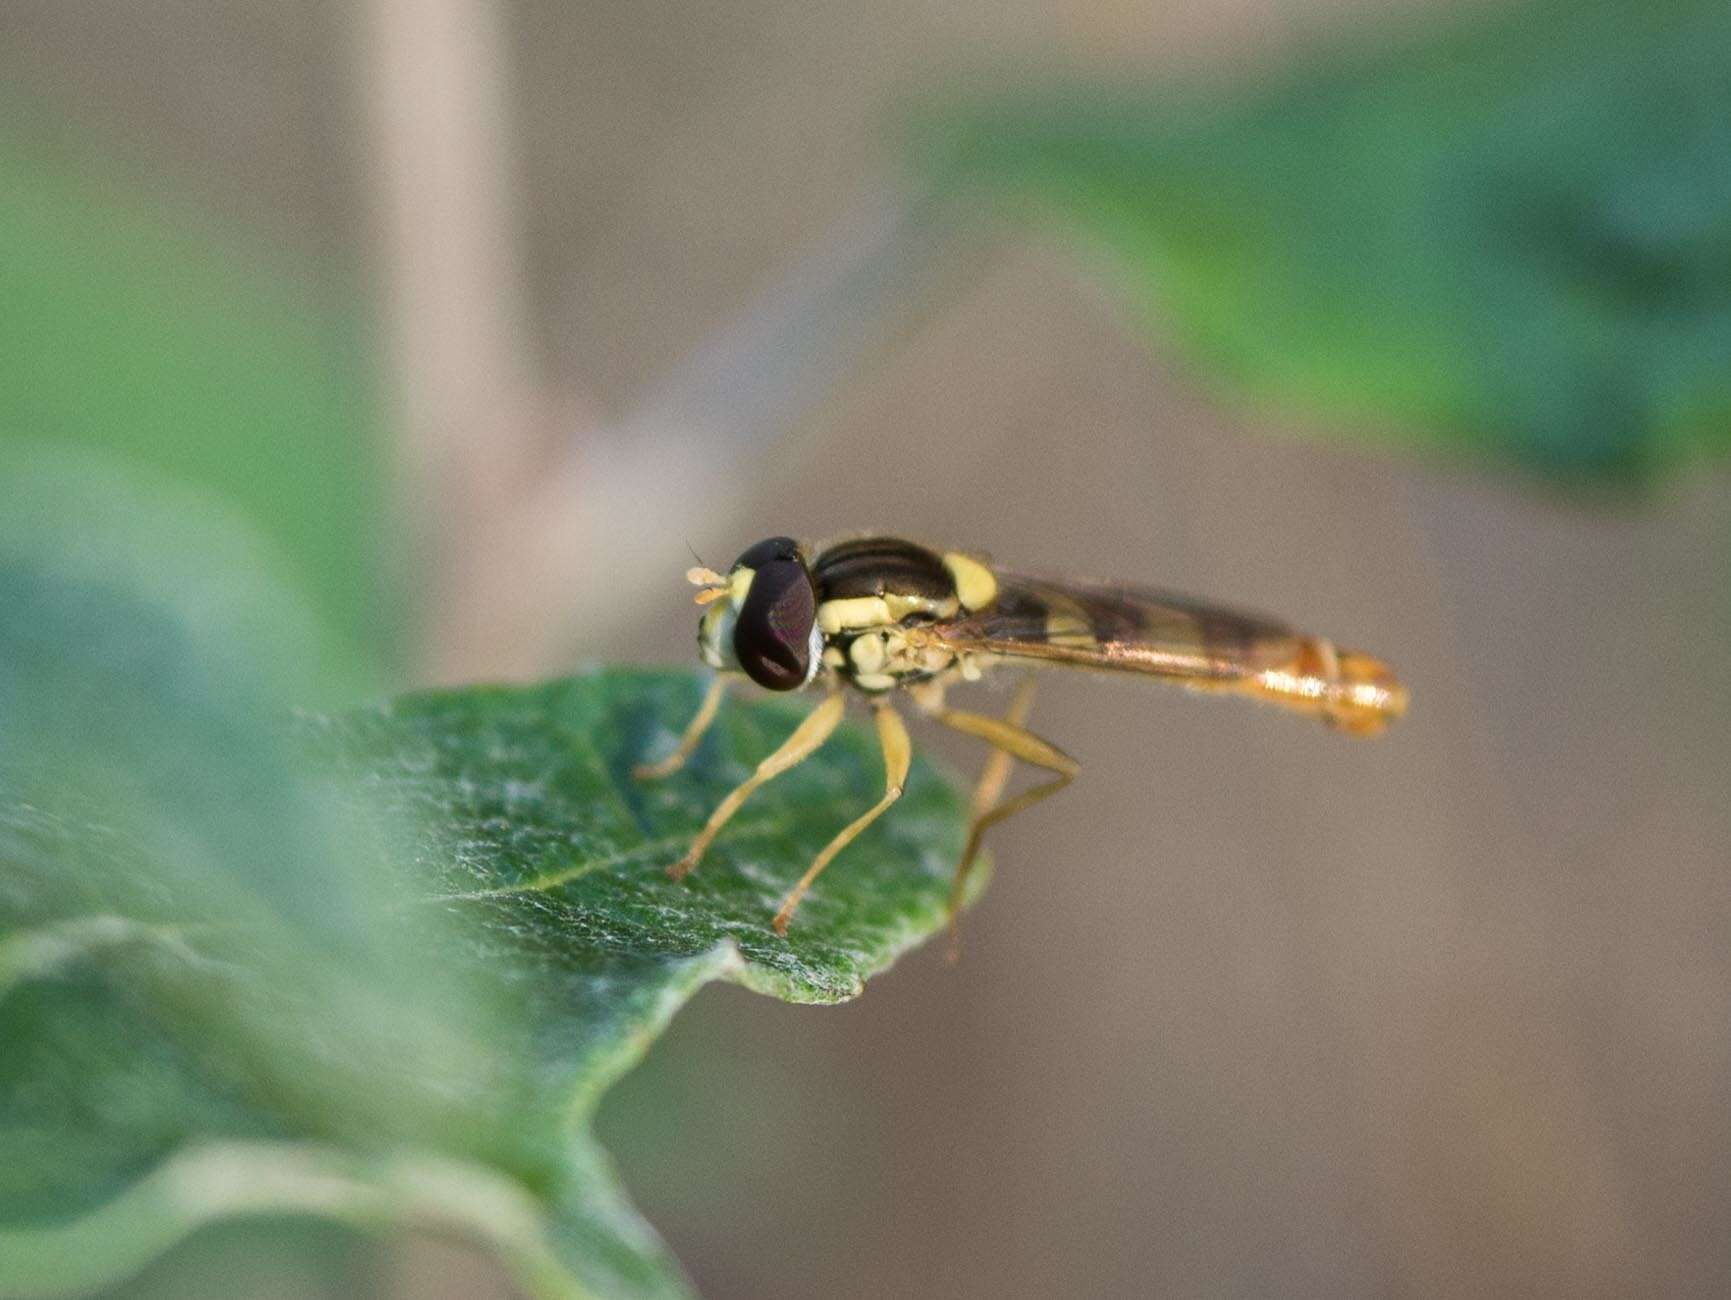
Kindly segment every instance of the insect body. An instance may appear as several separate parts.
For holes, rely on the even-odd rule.
[[[960,552],[939,553],[892,536],[854,539],[815,552],[779,536],[746,549],[725,575],[698,567],[687,574],[700,591],[699,657],[719,673],[673,754],[636,772],[644,780],[664,776],[680,768],[715,716],[729,682],[741,674],[767,689],[790,692],[822,682],[826,696],[777,750],[719,804],[671,873],[678,879],[694,868],[716,835],[756,788],[816,752],[843,716],[843,685],[870,697],[887,773],[884,796],[827,844],[784,900],[772,924],[782,934],[807,889],[833,858],[900,796],[910,761],[910,742],[893,702],[902,697],[943,725],[985,741],[993,750],[973,796],[971,828],[952,881],[951,928],[985,829],[1068,785],[1079,769],[1074,759],[1024,728],[1033,682],[1025,678],[1004,718],[946,708],[945,690],[999,665],[1078,667],[1159,677],[1194,689],[1256,698],[1311,715],[1352,735],[1375,735],[1404,711],[1408,694],[1382,662],[1264,618],[1146,589],[1043,579],[1012,573]],[[1051,778],[1008,800],[999,801],[1014,759],[1048,771]]]

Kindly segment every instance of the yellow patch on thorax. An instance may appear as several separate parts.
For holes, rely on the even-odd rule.
[[[990,569],[970,556],[957,552],[943,554],[942,562],[954,582],[961,606],[971,612],[989,605],[997,596],[998,584]]]
[[[867,596],[824,601],[818,608],[817,619],[819,630],[827,637],[848,629],[888,626],[894,622],[888,605],[883,597]]]

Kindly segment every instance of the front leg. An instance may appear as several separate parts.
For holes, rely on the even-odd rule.
[[[679,770],[689,757],[716,716],[728,686],[727,677],[717,675],[711,682],[696,714],[686,728],[672,753],[657,762],[640,764],[631,769],[633,777],[639,780],[653,780],[663,778]]]
[[[844,701],[840,692],[832,692],[812,710],[780,747],[759,763],[754,773],[727,795],[715,809],[682,858],[668,869],[668,874],[677,882],[695,867],[714,838],[749,796],[758,787],[807,758],[826,741],[844,715]]]

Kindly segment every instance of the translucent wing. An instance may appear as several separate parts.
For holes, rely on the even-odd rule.
[[[1292,660],[1303,640],[1290,628],[1268,618],[1207,605],[1168,593],[1115,585],[1096,585],[1043,579],[998,571],[998,595],[987,607],[973,614],[929,629],[935,640],[951,650],[1211,682],[1237,680]]]
[[[1407,695],[1387,667],[1374,658],[1300,633],[1276,620],[1149,589],[1045,579],[997,571],[997,597],[970,615],[923,629],[928,641],[955,654],[1142,674],[1172,680],[1193,688],[1248,695],[1323,717],[1332,724],[1358,734],[1375,734],[1404,711]]]

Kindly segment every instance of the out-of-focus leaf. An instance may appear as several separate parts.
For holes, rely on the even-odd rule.
[[[383,658],[391,629],[381,561],[383,474],[368,393],[367,351],[355,304],[285,257],[274,259],[203,225],[207,218],[26,147],[21,138],[0,135],[0,440],[54,441],[117,453],[221,497],[279,550],[321,617],[355,646]]]
[[[53,1294],[109,1284],[212,1221],[233,1216],[312,1217],[373,1230],[415,1223],[493,1249],[526,1292],[539,1296],[684,1294],[678,1267],[628,1203],[587,1130],[594,1104],[699,986],[723,978],[799,1001],[837,1001],[941,924],[947,873],[958,845],[963,804],[946,780],[917,763],[903,802],[833,865],[783,941],[767,925],[778,897],[833,832],[874,797],[883,777],[873,742],[854,727],[758,795],[684,885],[663,875],[713,803],[792,726],[794,704],[730,705],[684,774],[653,786],[632,782],[628,767],[669,743],[701,694],[689,673],[605,670],[546,685],[426,693],[358,714],[285,716],[280,707],[318,674],[317,637],[254,558],[248,536],[177,488],[125,507],[120,487],[91,491],[94,474],[7,464],[0,480],[0,527],[0,1115],[0,1294]]]
[[[1353,48],[1313,59],[1277,85],[1245,98],[1173,93],[1160,98],[1082,87],[957,115],[927,136],[928,157],[951,176],[1019,193],[1111,253],[1119,284],[1163,334],[1187,348],[1229,386],[1266,403],[1303,407],[1385,439],[1486,454],[1572,479],[1637,479],[1695,454],[1731,448],[1731,42],[1731,7],[1718,0],[1543,0],[1426,33],[1358,31]]]

